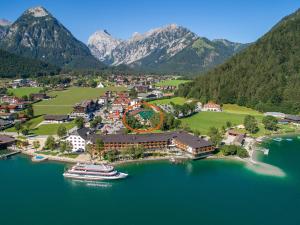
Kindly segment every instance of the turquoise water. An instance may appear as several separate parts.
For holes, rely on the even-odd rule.
[[[240,225],[300,225],[299,211],[300,207],[300,140],[293,137],[293,141],[271,142],[264,143],[266,147],[271,148],[268,156],[259,155],[260,160],[279,167],[285,172],[286,177],[268,176],[262,175],[254,172],[242,163],[223,160],[201,160],[179,165],[174,165],[167,162],[144,163],[119,166],[119,170],[130,174],[129,178],[121,181],[111,182],[77,182],[65,179],[62,174],[66,168],[65,164],[49,162],[37,163],[32,163],[30,159],[24,156],[17,156],[5,161],[0,161],[0,225],[81,225],[85,224],[106,225],[149,225],[170,224],[174,225],[193,224],[213,225],[217,224]]]

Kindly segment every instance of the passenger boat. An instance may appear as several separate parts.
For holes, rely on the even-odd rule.
[[[98,165],[92,164],[87,164],[77,163],[77,164],[63,174],[64,177],[82,180],[113,180],[125,178],[129,175],[128,174],[122,173],[115,170],[113,166],[109,165],[102,164]]]

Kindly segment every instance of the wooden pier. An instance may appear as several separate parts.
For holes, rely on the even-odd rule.
[[[1,160],[6,159],[7,159],[7,158],[20,153],[22,152],[18,150],[16,151],[12,151],[5,154],[0,155],[0,160],[3,159]]]

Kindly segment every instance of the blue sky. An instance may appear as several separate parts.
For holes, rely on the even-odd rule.
[[[114,36],[120,38],[125,39],[131,36],[133,32],[137,32],[142,33],[150,29],[173,23],[181,25],[188,28],[200,36],[206,37],[210,39],[219,38],[225,38],[229,40],[246,43],[254,41],[265,33],[276,23],[283,17],[291,13],[300,8],[300,0],[253,0],[249,1],[241,0],[164,0],[129,0],[125,1],[109,0],[104,1],[100,0],[84,0],[79,1],[75,0],[50,0],[46,1],[38,0],[0,0],[0,18],[4,18],[13,21],[17,19],[24,10],[31,7],[41,5],[47,9],[62,23],[73,33],[75,37],[85,43],[90,35],[97,30],[102,29],[106,29]]]

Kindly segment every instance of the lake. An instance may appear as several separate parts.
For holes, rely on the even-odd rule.
[[[68,180],[61,175],[69,165],[54,162],[32,163],[29,157],[20,155],[0,162],[0,207],[1,225],[81,225],[85,224],[102,225],[149,225],[170,224],[174,225],[193,224],[213,225],[217,224],[240,225],[300,225],[300,217],[298,213],[300,207],[300,139],[293,137],[292,141],[284,140],[280,142],[268,141],[262,145],[270,149],[269,155],[265,156],[261,153],[256,154],[258,159],[279,168],[284,172],[285,176],[265,175],[242,162],[226,160],[199,160],[177,165],[173,165],[168,162],[152,162],[124,165],[116,167],[120,171],[130,173],[128,179],[109,182],[83,182]]]

